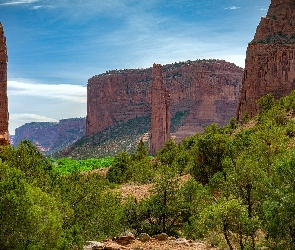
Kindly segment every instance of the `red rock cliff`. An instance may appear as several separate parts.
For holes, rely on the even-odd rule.
[[[7,87],[7,64],[8,58],[7,54],[6,39],[4,35],[3,27],[1,23],[0,24],[0,145],[5,145],[9,144],[8,131],[8,108]]]
[[[167,140],[170,138],[171,115],[170,110],[170,95],[165,84],[163,79],[162,66],[159,64],[153,64],[152,76],[151,97],[151,120],[150,151],[151,155],[156,155],[156,152],[162,148]]]
[[[295,87],[295,0],[272,0],[266,17],[262,18],[260,23],[257,28],[253,41],[249,43],[247,51],[245,68],[237,115],[238,120],[241,120],[247,112],[251,117],[257,114],[258,110],[258,106],[256,100],[265,95],[271,93],[276,99],[289,94]]]
[[[235,116],[243,71],[240,67],[228,62],[216,60],[199,60],[197,61],[189,61],[182,63],[169,64],[163,66],[163,75],[164,81],[170,93],[171,111],[172,118],[179,111],[188,111],[188,114],[182,122],[175,135],[178,140],[184,137],[203,130],[203,126],[209,125],[213,122],[223,125],[227,123],[230,118]],[[86,130],[86,134],[90,136],[116,122],[121,120],[126,121],[137,116],[145,116],[151,114],[151,90],[152,68],[146,69],[138,69],[110,71],[93,77],[88,81]]]

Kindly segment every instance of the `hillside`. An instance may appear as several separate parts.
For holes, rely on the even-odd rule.
[[[146,146],[149,148],[150,116],[144,116],[131,119],[125,122],[123,121],[116,122],[116,123],[99,132],[92,136],[85,136],[71,145],[65,149],[58,152],[54,154],[54,157],[60,158],[61,157],[69,157],[75,159],[85,159],[93,157],[100,157],[113,156],[121,152],[125,152],[132,153],[135,151],[140,139],[144,140]],[[178,112],[172,117],[171,124],[171,130],[173,134],[179,127],[182,121],[186,116],[188,112],[184,111],[185,112]]]

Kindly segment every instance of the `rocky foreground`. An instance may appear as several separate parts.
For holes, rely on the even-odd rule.
[[[87,241],[84,247],[84,250],[144,250],[148,249],[155,250],[200,250],[212,250],[216,249],[203,242],[199,241],[195,241],[189,240],[182,238],[169,237],[168,235],[164,233],[156,235],[151,237],[147,234],[140,234],[138,238],[135,238],[132,233],[127,232],[122,234],[122,235],[111,240],[107,240],[103,242]]]

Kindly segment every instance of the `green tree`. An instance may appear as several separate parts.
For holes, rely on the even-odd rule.
[[[285,97],[282,97],[279,102],[281,106],[283,106],[287,111],[291,111],[294,112],[295,110],[295,92],[294,90],[290,93],[291,94]]]
[[[195,157],[192,168],[191,169],[191,173],[197,181],[201,182],[203,184],[208,184],[210,179],[215,173],[223,171],[222,160],[229,154],[228,149],[229,149],[228,144],[231,140],[229,136],[225,134],[218,128],[216,124],[213,124],[206,128],[203,136],[198,140],[198,144],[196,148]]]
[[[24,173],[26,181],[30,184],[34,186],[39,187],[44,191],[50,188],[51,184],[51,179],[53,174],[52,169],[52,165],[48,159],[43,155],[39,151],[30,141],[24,140],[17,146],[19,147],[15,150],[12,146],[2,147],[0,151],[0,158],[9,166],[14,167],[20,169]]]
[[[191,236],[190,224],[192,217],[197,217],[202,210],[206,207],[213,203],[214,200],[211,191],[208,187],[202,185],[193,179],[190,179],[182,185],[178,191],[177,198],[179,200],[180,216],[182,220],[182,223],[187,224],[185,227],[187,228],[186,233],[187,236]]]
[[[157,175],[154,180],[154,185],[147,205],[149,208],[149,220],[153,233],[165,232],[166,233],[173,233],[176,225],[179,220],[178,212],[179,212],[177,196],[178,184],[178,179],[175,172],[170,168],[166,165],[161,165],[158,169]]]
[[[139,144],[135,153],[131,155],[131,160],[127,168],[125,175],[126,176],[125,180],[129,180],[143,184],[151,182],[154,176],[154,172],[155,172],[153,168],[149,157],[148,156],[148,151],[142,140],[141,140]]]
[[[29,185],[25,180],[25,176],[22,171],[15,168],[7,166],[1,162],[0,167],[0,222],[1,226],[0,231],[0,241],[1,249],[58,249],[59,245],[62,241],[62,236],[63,232],[62,227],[63,223],[61,213],[59,212],[58,205],[53,197],[43,192],[39,188]]]
[[[295,249],[295,218],[294,214],[295,206],[295,187],[294,183],[295,173],[295,157],[293,152],[291,159],[287,158],[276,165],[274,172],[271,179],[270,192],[269,198],[263,203],[263,209],[265,217],[266,227],[268,235],[268,245],[273,249]]]
[[[160,149],[157,153],[157,157],[162,163],[163,164],[167,164],[165,165],[171,166],[173,162],[178,151],[178,148],[176,143],[175,140],[171,139],[170,139],[166,141],[162,149]]]
[[[274,96],[271,94],[267,94],[267,95],[262,97],[257,100],[257,104],[259,104],[260,108],[260,112],[263,112],[271,109],[275,104]]]
[[[103,240],[108,237],[112,237],[119,233],[124,229],[121,223],[122,212],[121,197],[110,189],[111,185],[104,177],[99,174],[81,174],[76,172],[60,177],[57,185],[57,189],[62,202],[67,204],[72,210],[72,214],[68,214],[64,224],[64,226],[71,235],[67,236],[70,238],[73,237],[77,242],[78,245],[84,242],[90,238],[99,240]],[[75,238],[73,234],[78,234],[78,237]]]
[[[196,234],[196,238],[201,237],[209,237],[213,234],[222,235],[227,245],[231,250],[235,249],[235,242],[239,242],[240,248],[244,250],[244,240],[241,233],[243,231],[245,232],[249,227],[250,223],[247,214],[247,208],[243,205],[241,201],[237,199],[229,199],[229,200],[220,198],[217,202],[203,210],[194,222],[194,225]]]
[[[129,154],[128,154],[124,152],[115,156],[114,161],[112,165],[108,171],[106,177],[110,182],[117,183],[119,184],[124,182],[125,181],[127,180],[125,179],[130,177],[131,176],[126,176],[126,172],[129,164],[130,164],[131,160]]]
[[[135,153],[131,155],[131,160],[134,161],[140,161],[147,157],[148,157],[148,151],[143,141],[144,140],[140,140],[140,141],[137,148]]]

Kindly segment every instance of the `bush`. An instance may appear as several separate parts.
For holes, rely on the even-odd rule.
[[[33,187],[26,182],[24,178],[24,174],[19,170],[5,166],[4,164],[1,164],[0,169],[0,191],[0,222],[1,226],[0,231],[0,241],[1,249],[5,250],[16,249],[57,249],[62,240],[62,217],[59,211],[56,201],[49,195],[43,192],[38,187]]]
[[[127,178],[125,174],[127,170],[127,168],[131,161],[130,156],[126,153],[123,152],[115,156],[113,164],[108,171],[106,175],[106,177],[111,183],[115,183],[119,184],[124,182],[126,179]]]

